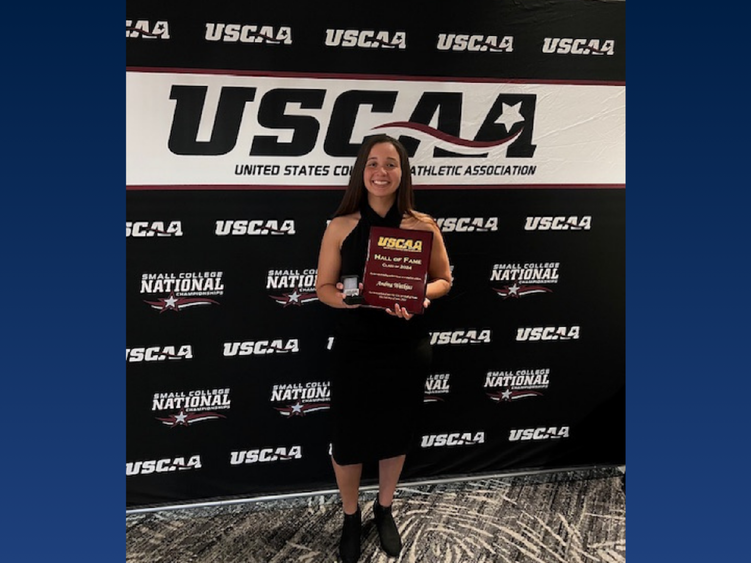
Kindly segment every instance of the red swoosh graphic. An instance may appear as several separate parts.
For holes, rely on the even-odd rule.
[[[516,133],[500,140],[492,141],[472,141],[453,136],[427,125],[405,121],[399,122],[392,122],[380,125],[373,128],[374,129],[393,127],[400,127],[418,131],[455,145],[472,148],[492,148],[508,142],[516,138],[523,131],[523,127]]]

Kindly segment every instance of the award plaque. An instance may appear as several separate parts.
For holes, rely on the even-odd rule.
[[[366,306],[393,309],[396,302],[410,313],[423,313],[433,235],[432,231],[412,230],[383,227],[371,227],[368,250],[363,280],[363,295]]]

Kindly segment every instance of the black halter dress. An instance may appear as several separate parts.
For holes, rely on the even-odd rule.
[[[381,309],[359,308],[338,310],[331,357],[331,394],[332,456],[339,465],[364,463],[406,454],[416,441],[416,430],[432,356],[429,335],[423,314],[414,316],[409,320],[393,317]],[[395,203],[385,217],[381,217],[365,202],[361,208],[361,219],[344,241],[341,250],[341,275],[357,274],[362,280],[371,226],[399,227],[402,220]]]

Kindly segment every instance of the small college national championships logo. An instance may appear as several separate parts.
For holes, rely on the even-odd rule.
[[[280,406],[274,406],[281,416],[288,417],[303,417],[310,413],[330,410],[330,381],[314,381],[312,382],[285,384],[277,384],[272,387],[270,402]]]
[[[269,270],[267,274],[267,279],[266,288],[269,292],[269,297],[284,307],[293,306],[301,306],[304,304],[318,300],[316,290],[317,270],[313,269],[295,270]]]
[[[226,418],[226,416],[215,411],[229,410],[231,406],[230,395],[230,388],[225,389],[202,389],[185,392],[163,392],[155,393],[152,399],[152,411],[179,411],[165,416],[155,417],[163,424],[172,428],[179,426],[191,426],[195,423]]]
[[[540,391],[548,389],[550,369],[522,369],[503,371],[487,371],[484,387],[490,400],[498,404],[511,402],[533,397],[539,397],[544,394]]]
[[[223,272],[216,272],[142,273],[140,294],[145,295],[151,295],[152,299],[144,299],[145,303],[161,313],[168,311],[174,311],[178,312],[189,308],[219,304],[213,297],[222,296],[224,292]]]
[[[548,293],[553,292],[549,285],[558,283],[559,277],[558,269],[560,265],[557,261],[547,263],[501,264],[495,264],[491,273],[490,282],[509,282],[501,286],[496,285],[491,288],[503,299],[512,298],[518,298],[530,295]]]
[[[443,396],[450,394],[450,373],[441,373],[439,374],[430,374],[426,380],[424,388],[424,403],[444,402]]]

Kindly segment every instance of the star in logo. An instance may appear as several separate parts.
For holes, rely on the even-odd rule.
[[[183,409],[177,414],[173,414],[165,418],[156,418],[164,424],[171,427],[184,426],[188,426],[197,422],[221,418],[226,418],[225,416],[214,412],[208,411],[192,413],[187,413]]]
[[[511,131],[512,127],[517,123],[525,121],[524,117],[520,115],[519,111],[521,107],[522,101],[512,106],[502,102],[502,113],[496,121],[496,123],[504,125],[508,134]]]
[[[302,403],[298,401],[293,405],[289,405],[285,407],[273,407],[282,415],[288,417],[300,416],[301,417],[306,415],[307,413],[322,410],[326,410],[330,408],[330,403]]]
[[[317,294],[314,292],[302,292],[298,286],[290,293],[286,293],[281,295],[270,295],[270,297],[280,304],[284,306],[285,308],[290,305],[301,306],[306,303],[317,300]]]
[[[493,288],[497,293],[505,299],[512,297],[517,298],[537,293],[548,293],[553,291],[545,286],[535,285],[520,285],[516,282],[511,286],[505,286],[501,289]]]
[[[173,291],[167,298],[159,298],[158,301],[150,301],[144,300],[144,302],[152,306],[152,308],[157,309],[162,313],[169,310],[177,311],[178,312],[185,308],[196,306],[200,306],[220,303],[212,299],[204,298],[190,298],[176,297]]]
[[[528,389],[513,389],[507,388],[494,393],[487,393],[488,397],[495,402],[499,403],[515,401],[524,398],[536,396],[542,396],[541,392]]]

